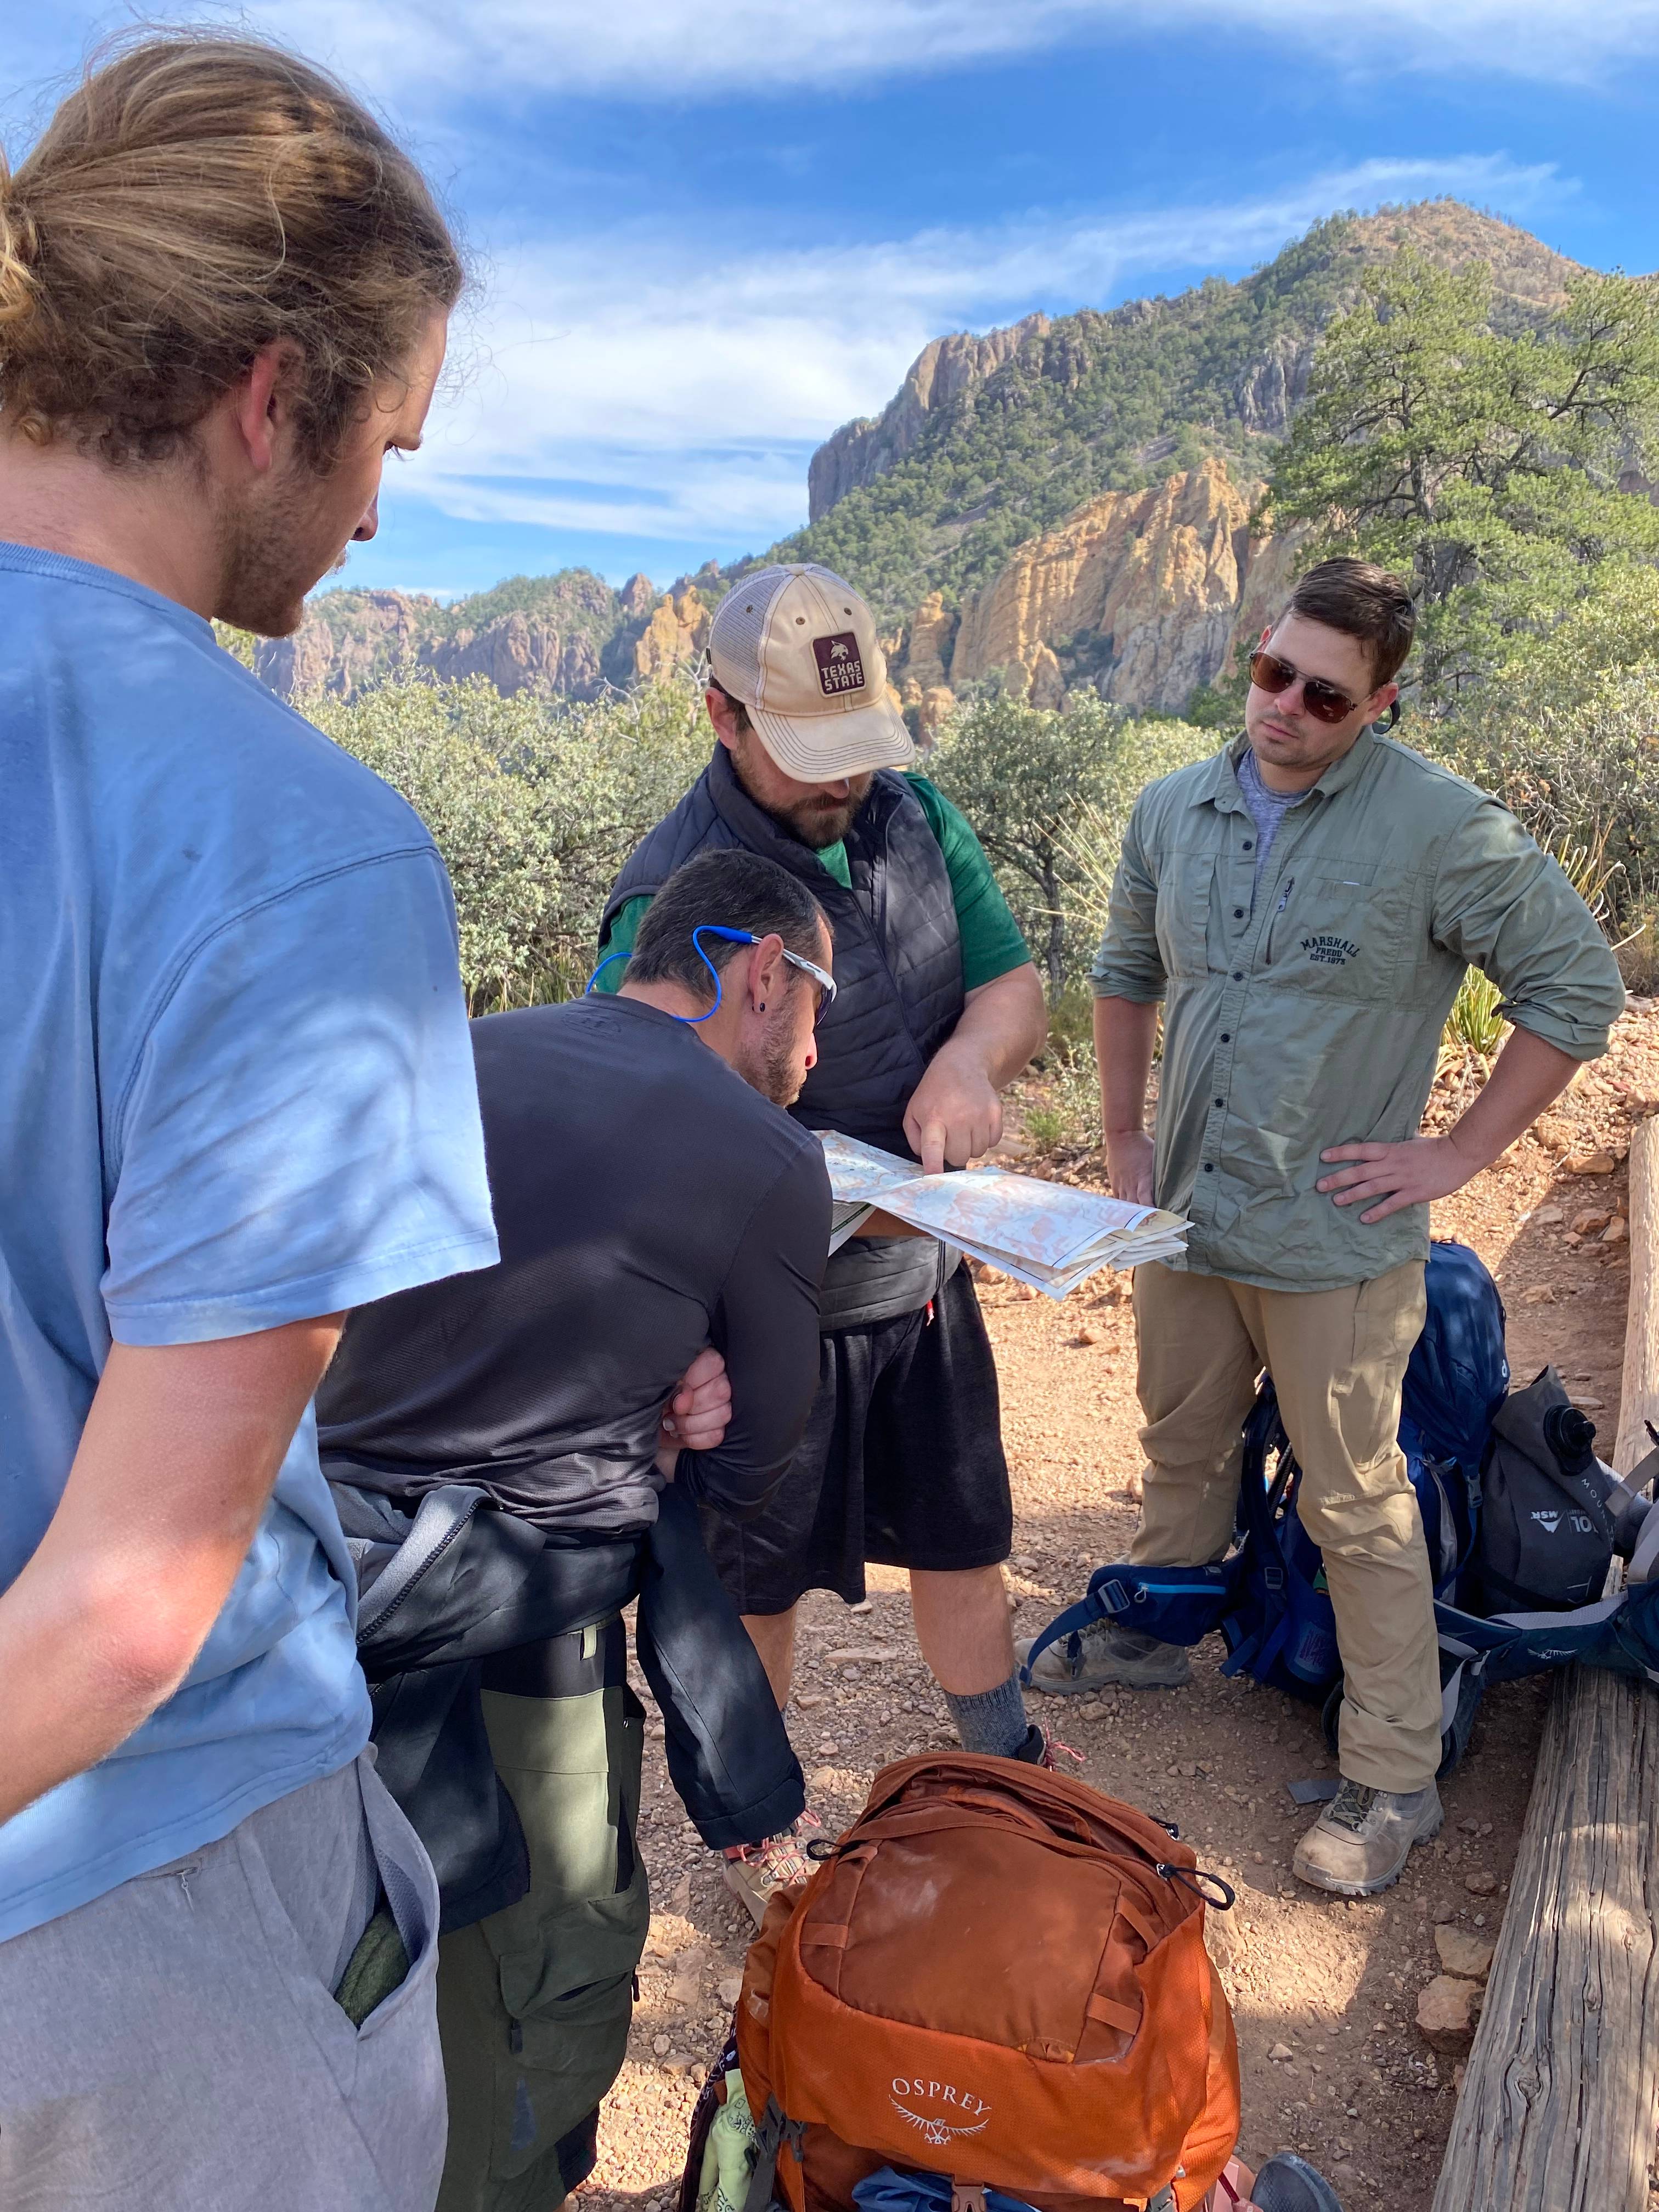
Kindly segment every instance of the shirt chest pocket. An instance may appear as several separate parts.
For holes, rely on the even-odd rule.
[[[1216,856],[1212,851],[1190,850],[1170,854],[1160,872],[1155,923],[1160,957],[1169,976],[1198,976],[1208,973],[1207,942],[1212,891],[1216,872]]]
[[[1279,903],[1270,922],[1264,948],[1264,963],[1273,977],[1328,996],[1360,999],[1374,1004],[1392,1002],[1409,967],[1404,957],[1413,880],[1375,862],[1326,857],[1292,869],[1291,883],[1281,888]]]

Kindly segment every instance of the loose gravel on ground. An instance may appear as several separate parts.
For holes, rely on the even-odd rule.
[[[1442,1971],[1443,1936],[1495,1937],[1525,1810],[1548,1686],[1522,1682],[1488,1694],[1468,1760],[1445,1789],[1446,1828],[1382,1897],[1346,1903],[1304,1889],[1289,1872],[1295,1842],[1314,1815],[1291,1801],[1289,1783],[1333,1771],[1314,1709],[1218,1674],[1219,1639],[1195,1652],[1193,1684],[1180,1691],[1030,1703],[1081,1758],[1085,1779],[1178,1825],[1201,1859],[1238,1887],[1238,1908],[1211,1917],[1212,1944],[1237,2014],[1243,2066],[1245,2155],[1296,2148],[1331,2172],[1347,2203],[1373,2212],[1428,2212],[1454,2106],[1456,2058],[1431,2046],[1416,2024],[1419,1994]],[[1616,1425],[1628,1252],[1626,1161],[1632,1119],[1659,1109],[1659,1017],[1643,1002],[1616,1027],[1613,1049],[1504,1161],[1435,1210],[1434,1232],[1470,1242],[1496,1273],[1508,1308],[1510,1359],[1519,1383],[1552,1361],[1610,1442]],[[1060,1306],[1002,1281],[981,1285],[1000,1368],[1017,1530],[1007,1581],[1017,1632],[1030,1632],[1077,1595],[1094,1565],[1126,1555],[1139,1493],[1132,1326],[1124,1279],[1100,1276]],[[649,1732],[641,1837],[655,1906],[627,2063],[601,2118],[601,2164],[581,2195],[596,2207],[672,2212],[696,2088],[726,2034],[751,1926],[668,1788],[655,1719]],[[902,1575],[872,1568],[867,1608],[852,1611],[820,1593],[804,1605],[800,1669],[787,1718],[816,1809],[831,1832],[857,1814],[877,1769],[895,1757],[955,1740],[912,1634]],[[1485,1071],[1465,1062],[1437,1088],[1427,1126],[1454,1119]],[[1048,1164],[1071,1180],[1097,1181],[1097,1158]]]

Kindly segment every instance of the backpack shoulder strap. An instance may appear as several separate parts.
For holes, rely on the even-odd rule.
[[[764,2112],[757,2127],[757,2153],[742,2212],[768,2212],[775,2199],[777,2160],[787,2141],[799,2162],[803,2159],[805,2124],[788,2119],[774,2097],[769,2097]]]
[[[1021,1684],[1029,1685],[1034,1664],[1051,1645],[1077,1637],[1083,1629],[1104,1619],[1123,1620],[1135,1628],[1172,1644],[1195,1644],[1215,1628],[1233,1593],[1234,1579],[1230,1565],[1140,1569],[1124,1565],[1109,1565],[1094,1571],[1084,1597],[1055,1616],[1033,1643],[1020,1671]]]

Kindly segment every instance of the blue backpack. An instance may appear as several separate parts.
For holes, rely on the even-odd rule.
[[[1443,1775],[1462,1758],[1484,1686],[1580,1660],[1659,1680],[1659,1583],[1638,1585],[1613,1600],[1563,1613],[1476,1615],[1459,1603],[1476,1578],[1482,1474],[1494,1418],[1509,1391],[1504,1309],[1492,1277],[1469,1248],[1445,1241],[1432,1245],[1426,1273],[1427,1316],[1404,1380],[1400,1438],[1418,1500],[1432,1568],[1442,1655]],[[1223,1668],[1322,1705],[1332,1744],[1341,1693],[1340,1662],[1321,1554],[1297,1515],[1297,1469],[1267,1377],[1247,1419],[1236,1547],[1224,1562],[1194,1568],[1157,1569],[1118,1563],[1095,1571],[1084,1598],[1059,1614],[1034,1642],[1021,1674],[1024,1682],[1043,1650],[1106,1618],[1164,1641],[1190,1646],[1218,1629],[1229,1645]]]

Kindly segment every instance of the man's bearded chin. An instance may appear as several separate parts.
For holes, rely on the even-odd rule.
[[[226,623],[260,636],[280,637],[292,635],[303,619],[306,598],[325,568],[315,548],[316,525],[306,479],[284,483],[263,501],[221,514],[222,571],[216,612]],[[347,550],[343,548],[330,573],[343,566]]]
[[[733,1061],[735,1071],[751,1086],[775,1105],[785,1109],[793,1104],[799,1094],[804,1080],[787,1038],[780,1032],[772,1032],[764,1036],[755,1051],[740,1053]]]
[[[873,779],[871,773],[851,779],[851,788],[846,799],[815,796],[782,810],[782,817],[803,843],[817,851],[842,841],[868,799]]]

